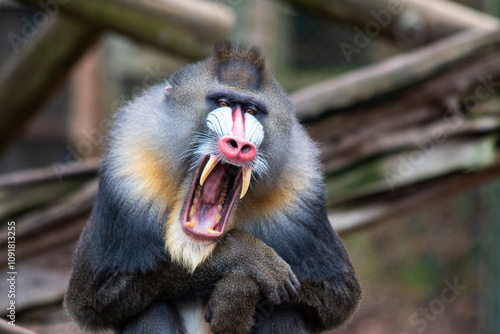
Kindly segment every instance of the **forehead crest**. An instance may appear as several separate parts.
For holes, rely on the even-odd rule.
[[[249,48],[244,46],[228,42],[222,42],[215,45],[212,56],[216,71],[217,79],[222,83],[234,86],[243,87],[252,90],[259,90],[261,87],[265,70],[264,59],[259,49],[256,47]]]

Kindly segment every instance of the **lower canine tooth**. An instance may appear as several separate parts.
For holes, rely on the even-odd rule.
[[[209,233],[212,234],[219,234],[219,232],[214,230],[213,227],[209,227],[208,230]]]
[[[196,210],[194,206],[192,206],[189,212],[189,217],[187,218],[191,219],[194,214]]]
[[[187,223],[186,221],[186,226],[190,228],[193,228],[195,226],[195,222],[193,221],[188,221]]]

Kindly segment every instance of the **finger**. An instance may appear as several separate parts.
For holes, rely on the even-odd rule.
[[[263,293],[266,298],[275,304],[281,304],[281,298],[277,290],[271,290],[273,291],[268,291]]]
[[[290,272],[290,278],[291,282],[297,291],[297,293],[300,289],[300,283],[295,274],[291,271]]]
[[[290,297],[288,292],[286,288],[286,286],[280,286],[278,289],[281,300],[281,303],[285,303],[289,301],[290,299]]]
[[[287,279],[287,281],[285,285],[286,289],[287,289],[288,293],[292,299],[297,298],[298,296],[298,292],[297,290],[293,284],[290,279]]]

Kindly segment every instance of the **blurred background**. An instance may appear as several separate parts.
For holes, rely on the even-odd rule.
[[[84,333],[61,311],[62,299],[69,277],[75,244],[94,202],[97,186],[97,170],[112,116],[124,102],[154,84],[164,82],[175,70],[207,56],[214,40],[229,39],[261,47],[270,67],[295,104],[298,116],[322,150],[331,223],[343,238],[364,289],[363,303],[349,325],[334,333],[454,334],[500,333],[500,168],[499,149],[500,109],[500,0],[462,0],[457,2],[437,0],[282,0],[222,0],[218,1],[184,0],[90,0],[83,2],[67,0],[0,0],[0,233],[2,277],[9,273],[7,222],[16,221],[16,324],[38,333]],[[8,319],[9,283],[2,279],[0,301],[2,318]]]

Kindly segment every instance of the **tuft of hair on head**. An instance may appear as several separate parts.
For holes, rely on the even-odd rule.
[[[265,60],[258,47],[249,47],[242,44],[238,44],[227,41],[215,43],[212,56],[217,77],[220,82],[234,86],[246,88],[252,90],[260,90],[265,73]]]

